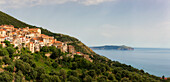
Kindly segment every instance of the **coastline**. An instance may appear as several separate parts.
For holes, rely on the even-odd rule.
[[[117,62],[123,63],[129,65],[138,69],[143,69],[144,71],[150,73],[148,74],[152,74],[160,77],[163,75],[167,76],[165,77],[170,77],[170,73],[168,73],[170,66],[167,62],[169,62],[170,60],[168,59],[170,56],[170,55],[167,54],[170,54],[170,52],[169,48],[159,48],[161,49],[157,48],[135,48],[135,50],[133,51],[129,51],[113,50],[95,50],[93,49],[96,53],[108,58],[114,61],[119,61]]]

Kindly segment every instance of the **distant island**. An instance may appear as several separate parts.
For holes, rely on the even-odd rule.
[[[91,49],[104,50],[134,50],[134,48],[123,45],[122,46],[108,45],[104,45],[106,46],[102,46],[90,47]]]

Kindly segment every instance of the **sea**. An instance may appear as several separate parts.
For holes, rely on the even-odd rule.
[[[134,67],[139,69],[143,69],[144,71],[149,73],[150,74],[161,77],[164,75],[166,77],[170,77],[170,49],[166,48],[135,48],[135,49],[130,51],[126,50],[96,50],[92,49],[98,54],[104,56],[114,61],[120,61],[118,62],[133,66]]]

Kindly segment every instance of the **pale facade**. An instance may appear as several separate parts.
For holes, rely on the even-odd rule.
[[[22,48],[23,47],[28,47],[31,52],[33,53],[37,51],[40,51],[40,48],[44,46],[55,46],[60,49],[64,52],[67,52],[67,44],[61,42],[56,40],[55,38],[54,40],[54,37],[49,36],[42,34],[41,33],[41,29],[39,28],[32,28],[30,29],[29,27],[23,28],[14,28],[14,26],[10,25],[1,25],[0,28],[0,43],[4,45],[5,46],[3,43],[3,41],[8,40],[6,41],[10,41],[13,45],[14,43],[14,47]]]

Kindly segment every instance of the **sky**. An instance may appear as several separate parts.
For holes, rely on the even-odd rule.
[[[0,10],[16,18],[29,24],[34,25],[45,28],[53,32],[66,34],[77,38],[79,39],[88,46],[114,45],[125,45],[133,47],[139,47],[162,48],[170,48],[170,0],[0,0]]]

